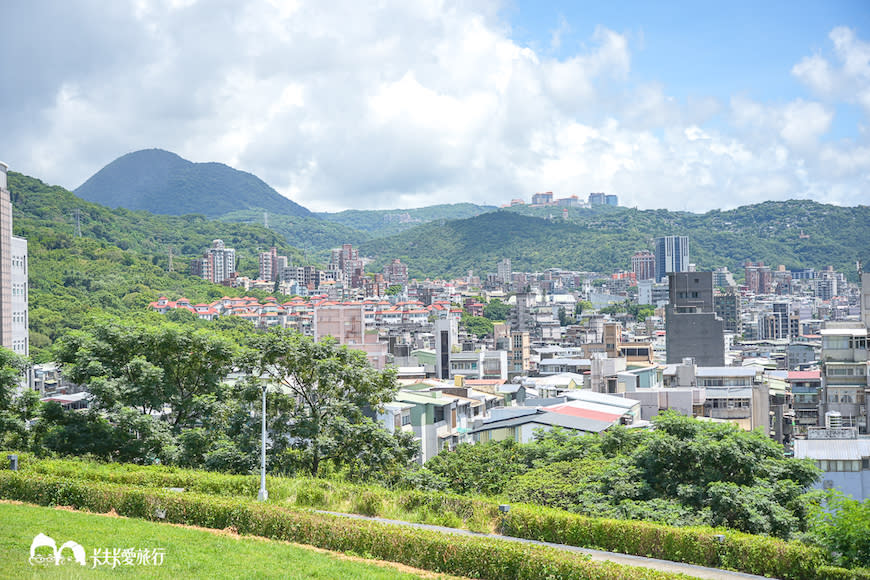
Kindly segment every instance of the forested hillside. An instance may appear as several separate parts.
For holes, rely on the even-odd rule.
[[[790,268],[832,266],[854,278],[856,259],[866,263],[870,258],[870,208],[863,206],[848,208],[820,204],[809,201],[764,202],[727,211],[712,211],[704,214],[623,208],[614,208],[604,211],[571,209],[566,222],[554,207],[552,220],[520,215],[530,209],[506,209],[463,220],[426,224],[398,235],[361,244],[362,253],[376,259],[373,270],[390,258],[397,257],[408,263],[411,276],[462,276],[471,268],[480,273],[494,271],[499,260],[510,257],[514,270],[538,271],[553,267],[606,272],[630,268],[630,256],[636,251],[651,248],[650,240],[659,235],[689,235],[691,260],[702,270],[725,266],[738,273],[747,259]]]
[[[84,199],[112,207],[121,207],[134,210],[146,210],[156,214],[179,215],[195,213],[214,217],[239,209],[264,209],[288,215],[311,216],[311,212],[280,194],[256,176],[219,163],[193,163],[173,153],[158,149],[150,149],[130,153],[111,162],[76,189],[76,194]]]
[[[356,210],[352,209],[334,213],[318,213],[317,217],[368,233],[373,237],[381,237],[396,234],[424,223],[473,217],[497,209],[493,206],[483,206],[472,203],[459,203],[455,204],[440,204],[421,208],[382,210]]]
[[[279,235],[258,225],[210,221],[201,216],[157,216],[143,211],[113,210],[81,200],[69,191],[20,174],[9,172],[9,185],[14,211],[13,221],[14,233],[28,239],[30,260],[30,320],[32,353],[38,360],[42,349],[68,329],[81,327],[90,314],[103,310],[114,313],[141,312],[148,303],[164,293],[175,297],[183,295],[195,301],[209,300],[225,295],[238,295],[237,290],[214,285],[188,275],[190,259],[199,255],[218,237],[237,250],[238,268],[243,275],[255,276],[258,270],[257,251],[274,246],[299,264],[302,256],[283,241]],[[81,237],[76,237],[73,212],[80,209]],[[169,246],[175,251],[174,272],[168,272]]]

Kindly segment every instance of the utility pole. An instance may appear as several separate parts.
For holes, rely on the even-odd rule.
[[[75,218],[75,233],[76,237],[82,237],[81,229],[80,225],[80,221],[81,209],[77,208],[73,210],[73,214]]]
[[[264,222],[264,226],[267,230],[269,228],[268,221],[268,213],[264,211],[263,216]]]
[[[169,246],[168,258],[169,262],[168,267],[168,272],[172,272],[174,271],[173,266],[173,250],[172,246]]]

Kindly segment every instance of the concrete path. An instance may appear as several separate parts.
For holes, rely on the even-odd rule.
[[[374,517],[322,510],[313,510],[319,513],[354,519],[370,520],[382,523],[416,528],[451,534],[489,538],[520,543],[542,545],[566,551],[576,552],[588,555],[592,560],[603,561],[610,561],[618,564],[649,568],[666,572],[681,573],[696,578],[715,580],[762,579],[766,577],[744,573],[664,560],[591,549],[495,534],[486,534],[474,532],[467,530]]]

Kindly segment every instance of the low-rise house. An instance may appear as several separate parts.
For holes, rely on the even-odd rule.
[[[870,438],[857,438],[857,428],[852,427],[832,428],[809,427],[807,439],[798,439],[794,441],[794,457],[800,459],[811,458],[824,473],[815,487],[826,489],[836,489],[862,502],[870,498]]]

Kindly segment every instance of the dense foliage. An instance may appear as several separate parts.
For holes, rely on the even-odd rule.
[[[847,567],[858,566],[870,568],[870,500],[859,501],[835,491],[828,491],[822,501],[815,505],[813,510],[810,537],[835,555],[837,562]]]
[[[471,203],[458,203],[456,204],[441,204],[419,208],[386,210],[356,210],[352,209],[334,213],[318,213],[317,216],[323,219],[368,233],[375,237],[381,237],[396,234],[424,223],[469,218],[485,212],[495,210],[495,206],[482,206]]]
[[[253,174],[242,172],[220,163],[192,163],[171,152],[158,149],[149,149],[129,153],[111,162],[76,189],[76,194],[84,199],[111,207],[122,207],[133,210],[144,210],[157,214],[175,215],[200,214],[216,217],[228,212],[240,209],[260,209],[288,215],[310,216],[311,212],[280,194]]]
[[[375,485],[304,477],[271,477],[267,479],[270,501],[282,505],[368,515],[488,532],[499,530],[507,535],[581,547],[590,547],[705,566],[722,567],[777,578],[866,578],[857,570],[846,570],[825,565],[825,554],[817,548],[798,542],[710,527],[675,527],[645,522],[589,517],[537,506],[513,504],[507,514],[501,513],[496,499],[400,489],[389,490]],[[26,454],[21,457],[21,475],[4,478],[0,473],[0,497],[29,498],[36,502],[56,501],[70,498],[82,502],[81,484],[101,488],[104,483],[118,484],[147,493],[154,489],[183,488],[189,493],[251,499],[257,495],[259,481],[257,477],[220,474],[162,466],[135,466],[127,464],[104,464],[83,460],[44,460]],[[0,451],[0,472],[4,468],[4,453]],[[64,483],[53,490],[50,486],[58,481]]]
[[[870,243],[862,233],[870,230],[870,206],[838,207],[802,200],[782,202],[767,202],[726,211],[715,210],[704,214],[623,208],[598,211],[571,208],[568,220],[533,217],[517,213],[525,210],[516,207],[482,214],[472,218],[425,224],[394,236],[367,241],[360,246],[363,253],[376,258],[375,267],[397,257],[408,264],[410,276],[462,276],[470,269],[480,272],[495,271],[498,260],[510,258],[516,271],[541,271],[551,267],[604,272],[630,268],[630,258],[635,251],[650,249],[649,240],[662,235],[687,235],[690,239],[690,257],[700,270],[727,267],[740,277],[745,260],[760,261],[774,265],[782,264],[789,268],[813,267],[819,269],[829,265],[855,279],[855,260],[870,261]]]
[[[55,354],[67,377],[88,389],[92,403],[86,411],[67,410],[54,402],[41,403],[20,397],[0,407],[0,443],[35,452],[93,456],[106,460],[177,465],[238,473],[252,472],[258,464],[260,437],[260,376],[286,389],[267,392],[268,454],[269,470],[274,473],[316,472],[325,469],[363,480],[396,480],[416,455],[416,445],[408,434],[393,434],[361,413],[365,403],[374,408],[391,397],[396,385],[391,372],[378,372],[368,366],[362,353],[286,332],[259,334],[241,325],[202,321],[192,316],[180,324],[154,313],[134,318],[96,317],[82,330],[71,331],[57,342]],[[14,357],[5,362],[10,370],[19,362]],[[253,374],[236,375],[238,368],[252,370]],[[30,429],[23,429],[25,417],[31,421]],[[353,448],[343,444],[350,439],[357,443]]]
[[[47,359],[47,347],[68,330],[82,327],[87,317],[97,312],[124,314],[141,312],[161,295],[190,298],[194,303],[211,301],[225,295],[238,296],[245,291],[215,285],[188,275],[190,259],[201,255],[215,238],[223,239],[228,247],[236,247],[238,268],[241,274],[256,277],[258,270],[257,250],[275,246],[298,264],[303,258],[275,233],[259,226],[211,221],[199,216],[171,217],[121,209],[113,210],[81,200],[68,191],[16,173],[9,173],[9,186],[14,209],[13,225],[15,234],[27,238],[29,252],[31,353],[36,361]],[[72,216],[74,209],[80,209],[82,237],[75,237],[75,221]],[[170,247],[174,252],[173,272],[168,272]],[[252,291],[244,293],[264,298],[268,293]]]
[[[123,516],[220,529],[234,529],[239,533],[289,541],[327,549],[364,554],[374,558],[398,562],[424,569],[476,578],[521,579],[582,579],[623,580],[680,578],[675,574],[651,569],[591,561],[588,556],[546,547],[486,538],[445,534],[429,530],[411,529],[374,521],[366,521],[291,509],[278,504],[256,502],[249,499],[220,497],[187,492],[179,493],[153,488],[132,488],[113,484],[7,472],[0,472],[0,497],[44,505],[60,505],[101,513],[112,510]]]
[[[807,527],[809,503],[802,496],[819,475],[812,463],[783,457],[782,448],[759,432],[745,432],[732,425],[702,422],[672,413],[663,413],[654,419],[654,431],[638,431],[617,427],[597,436],[575,436],[559,430],[541,433],[536,441],[525,445],[507,441],[460,447],[455,453],[443,452],[428,462],[426,467],[447,482],[448,488],[459,493],[502,494],[511,500],[555,507],[582,514],[657,521],[677,525],[721,525],[745,531],[786,537]]]

